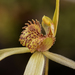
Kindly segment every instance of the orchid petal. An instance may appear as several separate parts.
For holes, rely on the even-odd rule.
[[[54,28],[55,30],[54,35],[56,35],[57,28],[59,15],[59,1],[61,0],[56,0],[56,6],[53,18]]]
[[[73,69],[75,69],[75,61],[72,60],[65,57],[61,55],[50,52],[46,51],[42,53],[47,57],[52,60],[65,66],[69,67]]]
[[[32,58],[30,58],[25,70],[24,75],[42,75],[44,67],[45,61],[45,59],[42,53],[40,52],[36,52],[30,57]]]
[[[18,54],[30,52],[30,50],[28,48],[24,47],[16,47],[18,48],[13,48],[1,49],[0,52],[0,61],[9,56],[14,54]]]

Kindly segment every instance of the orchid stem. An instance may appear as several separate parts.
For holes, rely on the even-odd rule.
[[[50,59],[46,58],[45,67],[45,75],[48,75],[48,70],[49,64],[49,60]]]

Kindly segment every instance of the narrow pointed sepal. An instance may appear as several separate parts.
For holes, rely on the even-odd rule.
[[[52,60],[65,66],[69,67],[73,69],[75,69],[75,61],[72,60],[65,57],[61,55],[50,52],[46,51],[42,53],[47,57]]]
[[[16,47],[18,48],[13,48],[1,49],[0,52],[0,61],[5,58],[11,55],[24,53],[30,52],[30,50],[26,47]]]
[[[30,58],[25,70],[24,75],[42,75],[44,67],[45,60],[44,55],[40,52],[36,52],[30,57],[32,58]]]
[[[54,35],[56,35],[58,22],[59,16],[59,4],[60,0],[56,0],[56,6],[53,18],[54,27],[55,31],[54,30]]]

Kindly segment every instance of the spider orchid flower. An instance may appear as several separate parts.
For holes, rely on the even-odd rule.
[[[45,68],[45,75],[48,75],[48,59],[50,59],[56,62],[71,68],[74,69],[75,69],[75,63],[74,61],[67,58],[61,55],[54,53],[48,51],[53,45],[55,41],[55,37],[56,35],[58,22],[59,14],[59,0],[56,0],[56,6],[53,18],[52,20],[48,17],[47,16],[43,16],[42,18],[42,22],[40,25],[39,21],[37,20],[33,20],[33,18],[31,23],[31,21],[27,21],[29,22],[24,24],[27,25],[22,28],[26,30],[23,30],[21,35],[20,36],[19,40],[22,45],[22,46],[26,46],[27,47],[12,48],[4,49],[0,50],[0,60],[1,60],[8,56],[15,54],[27,53],[29,52],[33,53],[29,60],[25,70],[24,75],[42,75],[44,70],[44,66]],[[44,35],[42,34],[41,29],[41,24],[42,24],[42,26],[44,29],[46,34]]]

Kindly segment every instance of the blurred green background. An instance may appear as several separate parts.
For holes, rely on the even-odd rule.
[[[0,0],[0,49],[7,48],[17,47],[21,47],[21,46],[18,40],[22,30],[22,28],[24,25],[24,23],[28,22],[28,20],[34,19],[38,19],[40,22],[41,24],[42,16],[44,15],[48,16],[52,19],[54,13],[55,7],[55,0]],[[52,52],[60,54],[72,59],[75,60],[75,1],[73,0],[61,0],[60,3],[60,10],[59,23],[56,37],[56,41],[54,45],[50,50]],[[30,54],[27,53],[27,54],[14,55],[9,57],[5,59],[0,62],[0,75],[23,75],[25,67],[28,61],[30,56],[32,55]],[[50,60],[49,69],[49,75],[57,75],[55,74],[60,75],[75,75],[75,70],[73,70],[71,69],[54,62]]]

